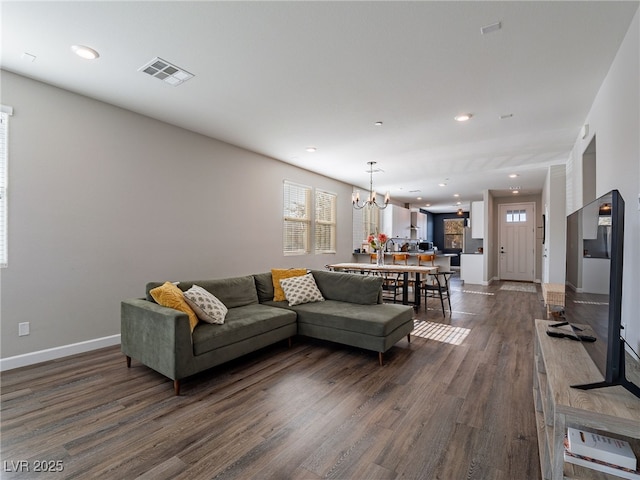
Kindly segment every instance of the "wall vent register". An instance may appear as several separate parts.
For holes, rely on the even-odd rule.
[[[194,75],[189,72],[166,61],[158,57],[156,57],[138,69],[140,71],[159,79],[173,86],[177,86],[185,82],[194,77]]]

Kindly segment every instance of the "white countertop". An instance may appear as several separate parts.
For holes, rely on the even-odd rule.
[[[434,254],[434,251],[416,252],[404,252],[398,251],[400,252],[384,252],[385,255],[400,254],[408,254],[411,256],[415,256],[425,254]],[[460,254],[454,253],[435,253],[436,257],[454,257]],[[369,255],[374,252],[369,253],[365,253],[359,252],[361,253],[354,253],[354,255]]]

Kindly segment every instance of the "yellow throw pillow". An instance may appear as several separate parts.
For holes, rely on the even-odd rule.
[[[194,330],[199,320],[192,308],[188,304],[185,299],[182,291],[175,285],[170,282],[165,282],[162,286],[156,287],[149,292],[153,299],[160,305],[181,311],[188,314],[191,332]]]
[[[280,280],[282,279],[305,275],[307,274],[307,269],[301,268],[296,269],[292,268],[293,269],[273,269],[271,270],[274,289],[274,301],[282,301],[286,300],[285,294],[280,285]]]

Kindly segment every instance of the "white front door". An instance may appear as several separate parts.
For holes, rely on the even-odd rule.
[[[500,280],[534,281],[535,235],[535,203],[521,203],[519,204],[500,204],[499,209],[500,220],[499,239]]]

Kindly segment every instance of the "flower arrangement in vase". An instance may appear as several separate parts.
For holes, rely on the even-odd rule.
[[[384,247],[389,238],[386,234],[382,233],[378,233],[377,235],[370,234],[366,240],[377,255],[377,265],[384,266]]]

